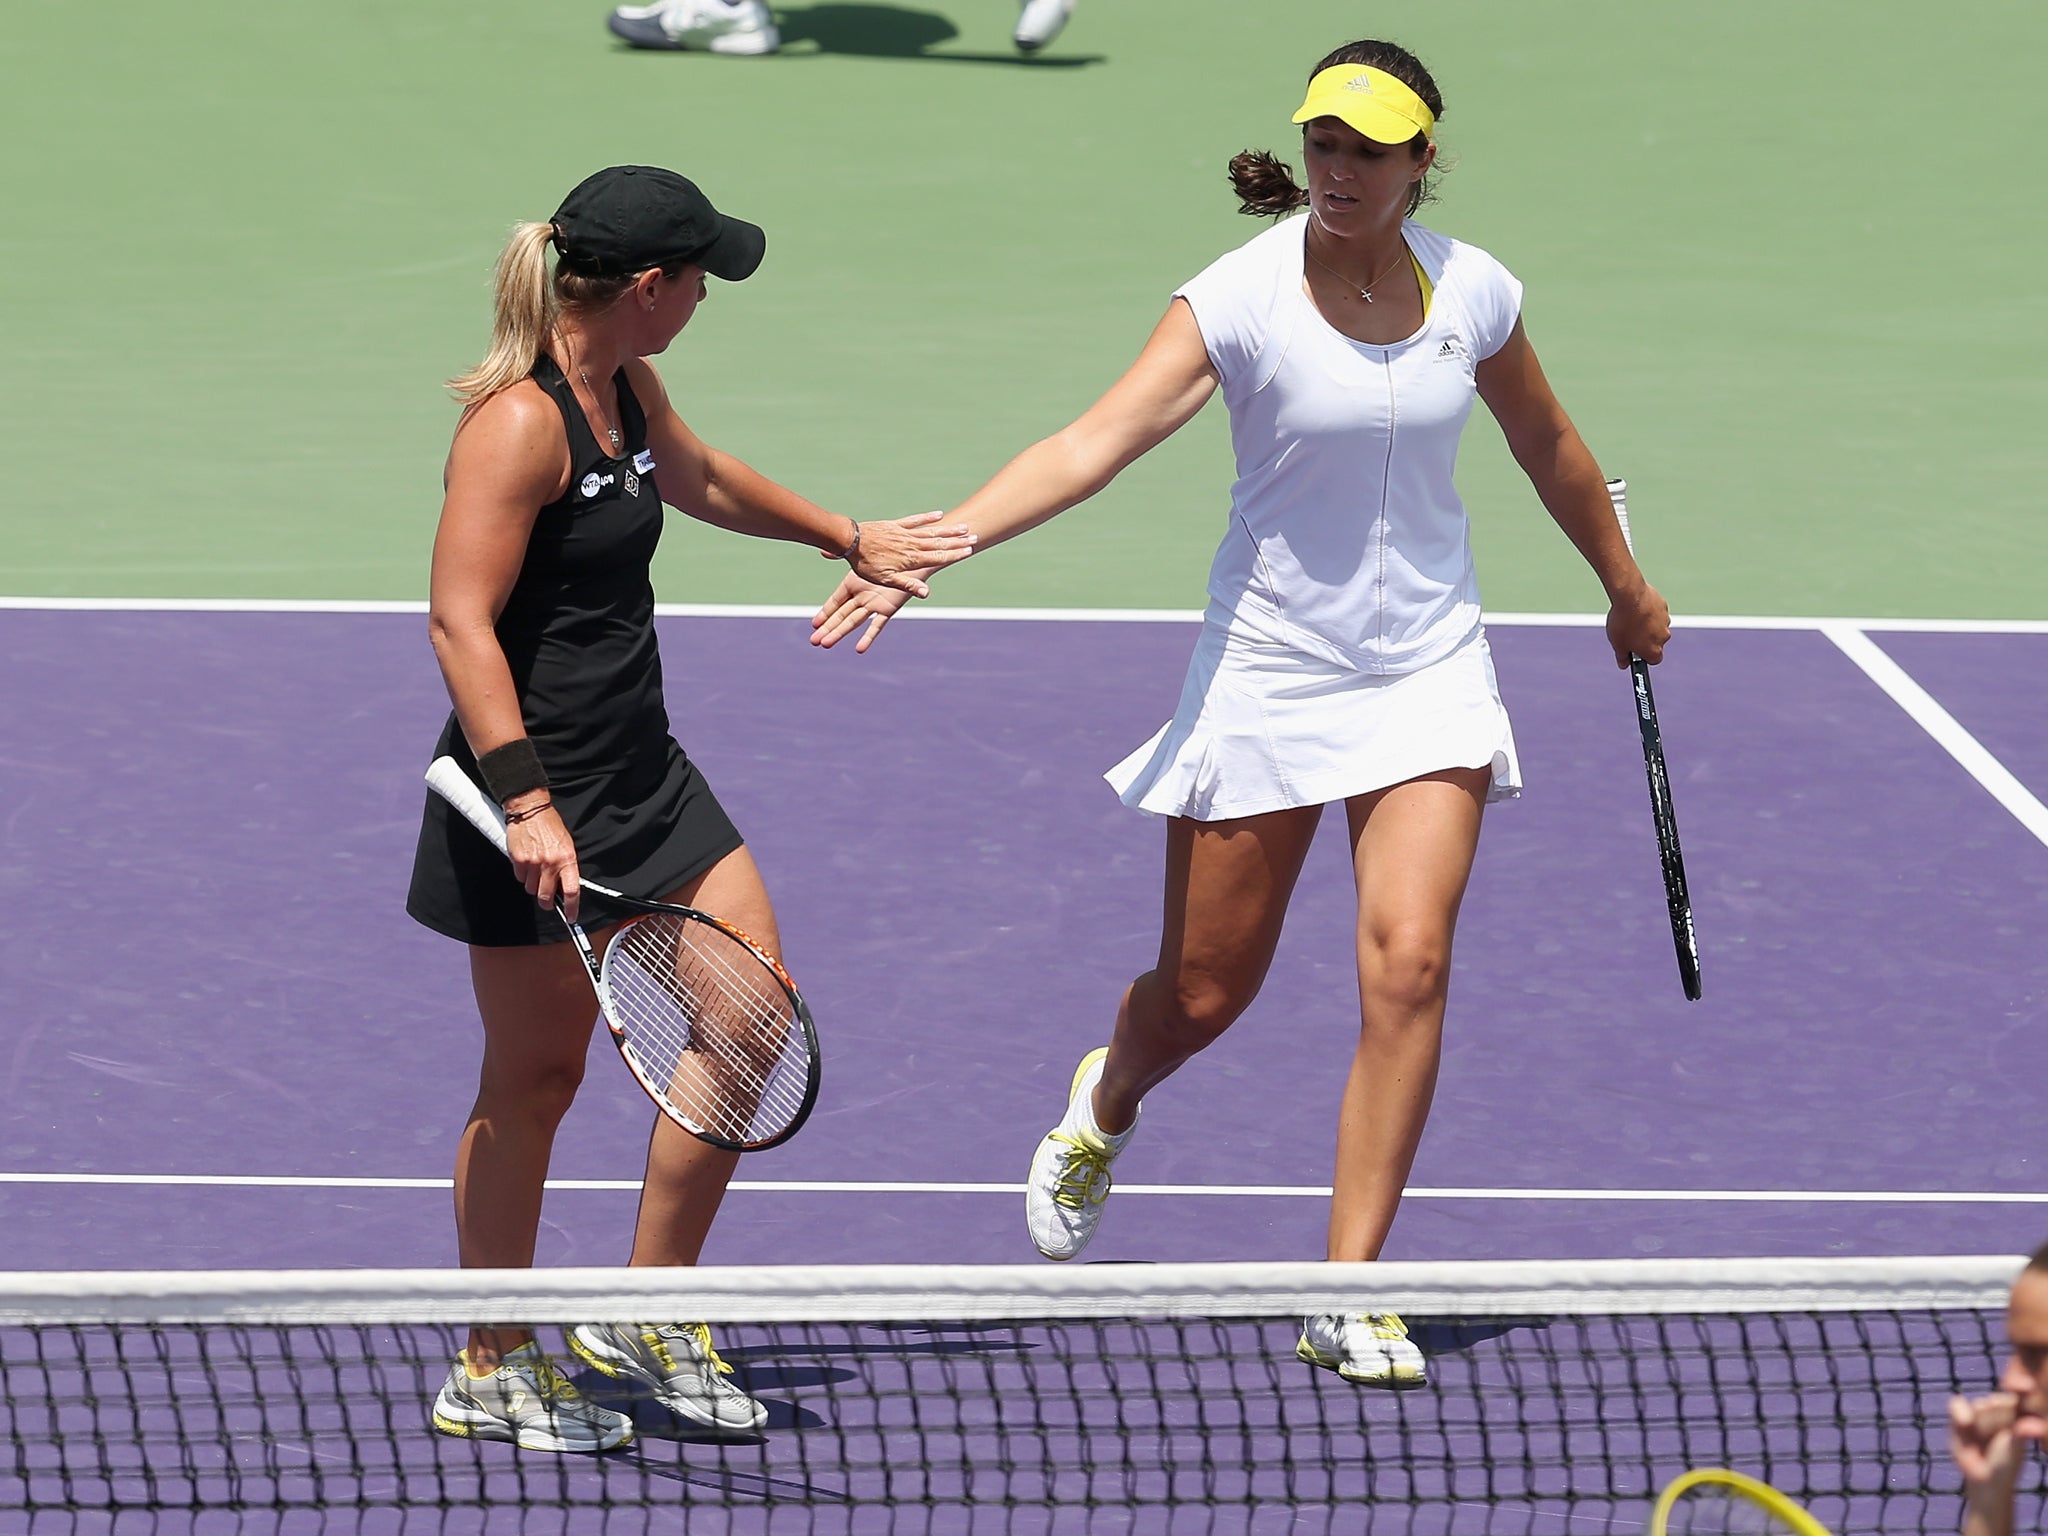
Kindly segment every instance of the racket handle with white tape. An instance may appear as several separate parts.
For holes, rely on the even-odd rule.
[[[429,788],[459,813],[502,854],[510,858],[505,813],[474,782],[452,757],[442,756],[432,762],[424,776]],[[581,889],[603,897],[624,900],[621,892],[583,877],[580,881]]]
[[[509,855],[504,811],[481,791],[453,758],[442,756],[432,761],[425,775],[425,781],[430,789],[459,813],[501,852]]]
[[[1623,479],[1610,479],[1605,482],[1626,547],[1633,553],[1632,537],[1626,505],[1627,482]]]

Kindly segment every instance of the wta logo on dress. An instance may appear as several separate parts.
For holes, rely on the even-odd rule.
[[[579,487],[581,495],[586,499],[595,498],[604,488],[616,483],[615,476],[608,474],[601,475],[593,471],[584,476]]]

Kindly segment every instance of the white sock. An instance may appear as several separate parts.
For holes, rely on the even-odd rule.
[[[1135,1116],[1130,1126],[1120,1133],[1108,1133],[1100,1128],[1093,1110],[1093,1092],[1101,1077],[1101,1064],[1097,1067],[1071,1101],[1062,1128],[1072,1131],[1083,1131],[1107,1144],[1112,1152],[1119,1152],[1134,1133],[1137,1124]]]

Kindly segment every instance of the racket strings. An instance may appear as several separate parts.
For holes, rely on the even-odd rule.
[[[1666,1536],[1796,1536],[1803,1528],[1780,1516],[1776,1511],[1737,1490],[1710,1485],[1689,1490],[1675,1501],[1661,1528]]]
[[[739,997],[724,995],[708,1004],[699,994],[705,977],[691,977],[686,964],[669,971],[656,956],[654,966],[643,963],[651,957],[622,955],[611,976],[614,1018],[639,1068],[691,1123],[730,1141],[756,1140],[755,1127],[775,1110],[772,1092],[781,1037],[787,1032],[781,1012],[769,1010],[758,994]]]
[[[779,979],[753,951],[709,923],[658,914],[630,922],[612,939],[603,967],[607,1012],[647,1079],[693,1125],[734,1143],[757,1141],[789,1121],[802,1105],[809,1084],[809,1040]]]

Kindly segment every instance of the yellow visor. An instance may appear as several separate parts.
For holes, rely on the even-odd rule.
[[[1305,100],[1291,120],[1298,125],[1325,116],[1338,118],[1367,138],[1383,144],[1404,144],[1419,134],[1428,135],[1434,124],[1434,114],[1412,89],[1388,73],[1370,66],[1340,65],[1319,72],[1310,82]]]

